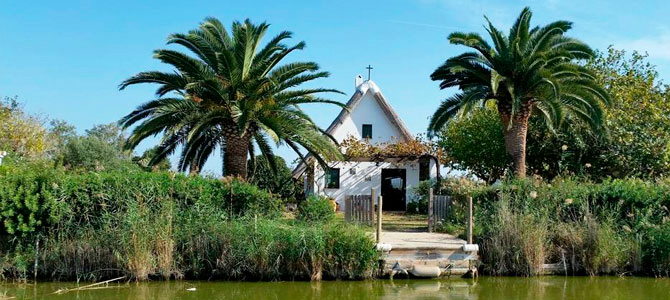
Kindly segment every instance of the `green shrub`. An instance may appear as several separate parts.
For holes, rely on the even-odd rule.
[[[508,180],[493,186],[472,185],[468,188],[461,188],[467,184],[460,184],[450,193],[473,196],[475,211],[475,239],[482,247],[483,270],[493,274],[517,274],[530,275],[538,273],[531,267],[538,261],[529,258],[540,256],[523,250],[526,245],[543,245],[544,263],[558,263],[566,258],[569,272],[580,274],[612,274],[633,273],[660,274],[663,267],[653,267],[655,262],[663,263],[662,255],[650,254],[660,252],[651,241],[640,245],[639,241],[656,232],[651,230],[665,224],[670,217],[670,184],[663,180],[651,182],[638,179],[614,179],[596,182],[575,178],[558,178],[548,183],[537,179],[517,180]],[[454,196],[448,220],[439,230],[453,230],[462,226],[466,221],[465,213],[467,208]],[[645,257],[647,268],[640,268],[641,257]],[[539,233],[547,228],[548,232],[545,236]],[[541,243],[534,237],[543,236]],[[656,240],[663,240],[661,233]]]
[[[667,223],[660,226],[652,228],[648,230],[643,243],[644,254],[643,255],[643,264],[646,269],[651,271],[656,276],[670,276],[670,223]]]
[[[103,215],[126,210],[135,201],[153,202],[172,201],[178,209],[201,203],[219,208],[218,215],[224,217],[235,217],[247,215],[255,215],[273,218],[281,215],[281,204],[280,199],[252,185],[237,179],[219,180],[165,173],[158,173],[138,171],[132,172],[67,173],[42,165],[26,165],[22,168],[0,171],[0,215],[2,219],[2,232],[12,235],[21,235],[35,233],[41,228],[52,226],[74,227],[83,224],[100,222]]]
[[[432,189],[435,185],[435,181],[426,180],[419,183],[419,184],[411,188],[410,192],[412,193],[413,199],[407,203],[406,212],[410,214],[428,214],[428,208],[429,192],[431,187]]]
[[[297,219],[308,222],[323,222],[333,220],[335,215],[334,209],[329,198],[321,196],[315,195],[311,195],[301,202],[298,208],[298,212]]]
[[[97,280],[125,275],[138,280],[157,278],[187,278],[200,279],[219,278],[273,280],[284,279],[355,279],[372,277],[379,259],[374,243],[362,230],[354,226],[329,222],[335,214],[327,199],[312,197],[302,209],[302,219],[312,223],[277,220],[282,208],[278,198],[241,180],[230,178],[219,180],[166,173],[142,172],[127,172],[72,173],[39,165],[2,165],[0,169],[0,195],[2,226],[0,234],[0,275],[9,278],[25,278],[32,275],[36,240],[40,241],[38,277],[56,280]]]
[[[325,226],[326,237],[324,270],[328,278],[357,279],[368,278],[374,276],[375,271],[378,266],[378,262],[381,258],[379,253],[376,249],[376,244],[365,232],[358,227],[347,224],[336,224],[332,223]]]
[[[632,234],[618,228],[613,219],[604,218],[599,221],[590,215],[580,221],[559,223],[554,226],[554,231],[551,243],[554,248],[555,259],[565,258],[570,265],[570,273],[584,272],[590,275],[605,274],[621,274],[633,268],[636,259],[635,244]]]
[[[479,237],[478,241],[482,246],[481,255],[485,272],[494,275],[515,275],[530,276],[540,274],[542,267],[547,257],[547,247],[546,243],[549,232],[546,220],[540,219],[532,215],[515,212],[506,199],[495,204],[495,213],[486,224],[486,232]]]
[[[355,279],[368,278],[372,276],[379,258],[373,242],[362,230],[352,225],[328,223],[315,224],[291,223],[262,219],[257,220],[245,218],[228,223],[212,242],[223,245],[220,252],[214,251],[201,254],[209,260],[217,262],[213,269],[206,272],[220,278],[250,280],[307,279],[318,280],[323,278],[336,279]]]
[[[57,179],[61,177],[63,173],[52,169],[45,162],[27,163],[24,171],[6,166],[0,169],[0,217],[2,221],[0,225],[0,232],[21,237],[36,231],[53,220],[51,212],[57,204]]]

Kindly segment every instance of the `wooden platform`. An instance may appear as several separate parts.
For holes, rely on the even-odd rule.
[[[436,266],[443,270],[443,275],[459,275],[467,272],[471,261],[477,260],[477,253],[465,252],[463,248],[467,241],[442,233],[412,232],[398,232],[386,231],[382,232],[380,244],[390,246],[390,251],[384,252],[384,273],[389,275],[397,262],[401,269],[409,270],[418,265],[427,266]]]

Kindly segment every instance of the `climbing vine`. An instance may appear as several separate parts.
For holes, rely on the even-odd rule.
[[[389,142],[371,144],[369,140],[362,140],[358,139],[353,136],[349,136],[339,144],[344,150],[344,154],[347,159],[365,158],[374,161],[382,161],[386,159],[398,158],[403,159],[416,159],[426,155],[434,156],[442,161],[443,155],[441,148],[436,144],[426,140],[422,136],[418,136],[414,139],[407,141],[393,140]]]

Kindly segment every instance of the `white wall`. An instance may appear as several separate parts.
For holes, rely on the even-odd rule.
[[[415,196],[412,191],[415,186],[419,184],[419,161],[405,161],[400,163],[390,162],[336,162],[331,165],[332,168],[340,168],[340,188],[336,189],[331,189],[325,188],[325,174],[323,170],[319,165],[315,166],[315,175],[314,190],[317,194],[330,197],[335,199],[342,210],[344,205],[344,199],[346,195],[359,195],[364,194],[369,195],[372,188],[376,188],[376,195],[381,195],[381,170],[387,168],[406,169],[406,202],[414,201]],[[437,171],[434,163],[431,159],[430,168],[430,178],[436,177]],[[355,169],[355,174],[351,174],[350,169]]]
[[[334,162],[331,167],[340,169],[340,189],[325,189],[325,173],[317,163],[314,167],[314,181],[308,191],[313,191],[318,194],[334,198],[340,204],[340,208],[343,209],[345,195],[351,195],[370,194],[371,188],[375,188],[378,196],[381,192],[381,170],[387,168],[398,168],[406,170],[406,202],[413,201],[415,197],[411,191],[419,182],[419,161],[404,161],[400,163],[392,162]],[[369,141],[373,144],[402,140],[402,134],[386,115],[374,96],[378,89],[374,83],[367,81],[357,87],[357,89],[365,92],[360,101],[342,121],[332,134],[337,141],[341,142],[350,136],[361,139],[362,135],[362,124],[372,124],[372,137]],[[434,161],[430,159],[430,178],[436,178],[437,171]],[[351,169],[356,169],[355,173],[351,174]]]
[[[362,138],[362,124],[372,124],[372,136],[371,143],[390,142],[392,139],[399,140],[402,136],[399,130],[389,119],[384,112],[375,98],[374,99],[373,89],[368,89],[356,107],[344,119],[342,123],[332,134],[335,139],[340,142],[351,135],[358,139]]]

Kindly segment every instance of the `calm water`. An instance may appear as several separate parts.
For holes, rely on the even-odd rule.
[[[450,299],[599,299],[607,300],[626,299],[670,299],[670,279],[601,277],[597,278],[579,277],[546,277],[542,278],[481,278],[475,282],[457,279],[443,280],[385,280],[354,282],[323,282],[319,283],[299,282],[272,282],[268,283],[238,282],[192,282],[188,281],[121,284],[102,289],[73,292],[57,295],[51,294],[56,290],[75,287],[73,283],[41,283],[34,285],[0,284],[0,299],[11,297],[18,299],[60,299],[64,300],[107,299],[145,300],[150,299],[164,300],[171,299],[242,299],[251,300],[274,299],[401,299],[405,300]],[[193,287],[196,291],[187,291]]]

